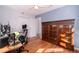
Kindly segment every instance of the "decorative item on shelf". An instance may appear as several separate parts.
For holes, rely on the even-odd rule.
[[[70,43],[68,40],[61,38],[62,41],[66,43]]]
[[[63,28],[63,25],[59,25],[59,28]]]
[[[60,42],[60,45],[66,48],[66,43]]]
[[[66,37],[66,35],[64,34],[60,34],[61,37]]]
[[[74,32],[74,28],[73,27],[71,31]]]
[[[52,27],[56,27],[56,25],[52,25]]]
[[[72,28],[72,25],[69,25],[69,28]]]
[[[66,39],[71,39],[71,37],[66,37]]]
[[[66,31],[66,34],[69,34],[73,32]]]
[[[74,34],[72,34],[72,45],[74,45]]]

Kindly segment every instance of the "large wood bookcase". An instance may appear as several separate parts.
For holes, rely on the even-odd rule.
[[[65,48],[73,50],[74,48],[74,19],[68,19],[68,20],[54,21],[46,22],[42,22],[42,40],[44,40],[48,42],[53,43],[57,45],[59,45]]]

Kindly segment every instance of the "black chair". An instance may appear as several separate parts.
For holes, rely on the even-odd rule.
[[[20,37],[19,35],[19,40],[23,46],[21,48],[24,52],[24,47],[28,42],[27,32],[28,30],[27,31],[26,26],[22,26],[23,32],[24,33],[21,33]],[[30,52],[28,50],[25,51]]]
[[[23,44],[27,44],[28,42],[27,31],[29,30],[25,29],[24,29],[22,33],[21,33],[19,37],[19,41]]]

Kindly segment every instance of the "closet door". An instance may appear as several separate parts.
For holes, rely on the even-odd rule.
[[[58,44],[58,25],[56,24],[52,24],[51,23],[50,28],[49,38],[52,43]]]
[[[42,25],[42,39],[48,42],[57,44],[65,48],[73,50],[74,48],[74,19],[72,19],[68,20],[57,21],[47,22],[43,22]]]
[[[50,30],[50,25],[46,23],[42,23],[42,40],[49,41],[49,30],[50,32],[49,28]]]
[[[60,25],[59,30],[59,38],[60,40],[59,45],[64,47],[65,48],[69,49],[73,49],[72,42],[73,36],[72,38],[73,32],[72,33],[73,25],[72,24],[68,24],[66,25]]]

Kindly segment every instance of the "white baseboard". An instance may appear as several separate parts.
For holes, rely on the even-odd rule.
[[[28,37],[28,41],[40,39],[39,37],[35,36],[31,37]]]
[[[74,48],[75,51],[79,51],[79,48]]]

